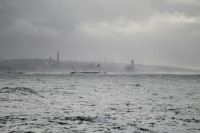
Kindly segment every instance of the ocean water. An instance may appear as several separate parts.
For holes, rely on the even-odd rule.
[[[81,75],[59,74],[22,74],[0,73],[0,132],[3,133],[58,133],[86,133],[90,133],[94,132],[105,133],[200,133],[200,75],[169,75],[165,74],[161,75],[127,75],[119,74]]]

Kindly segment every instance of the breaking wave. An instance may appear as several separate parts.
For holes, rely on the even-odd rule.
[[[24,87],[13,87],[15,88],[9,87],[4,87],[0,89],[0,93],[4,93],[9,94],[10,93],[14,94],[27,95],[35,95],[40,97],[44,97],[43,96],[39,94],[36,90],[30,88]]]

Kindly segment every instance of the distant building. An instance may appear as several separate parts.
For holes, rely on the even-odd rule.
[[[49,61],[50,66],[53,62],[52,57],[50,57],[49,60]]]
[[[134,60],[131,60],[131,69],[134,70],[135,70],[135,65]]]
[[[135,64],[134,60],[131,60],[131,64],[127,66],[126,66],[125,70],[127,71],[125,72],[134,72],[135,70]]]
[[[56,59],[54,59],[51,57],[49,57],[48,64],[50,65],[54,65],[52,66],[60,64],[60,52],[58,50],[57,53]]]
[[[57,64],[59,64],[60,60],[60,53],[61,52],[57,51]]]

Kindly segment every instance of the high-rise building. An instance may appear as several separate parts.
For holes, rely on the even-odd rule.
[[[57,51],[57,64],[59,64],[60,58],[60,53],[61,52]]]

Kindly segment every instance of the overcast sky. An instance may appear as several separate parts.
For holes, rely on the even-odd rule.
[[[61,52],[61,60],[67,60],[104,61],[125,62],[129,63],[131,59],[135,59],[135,63],[146,64],[151,64],[200,68],[200,0],[0,0],[0,58],[48,58],[51,56],[55,58],[57,49]]]

